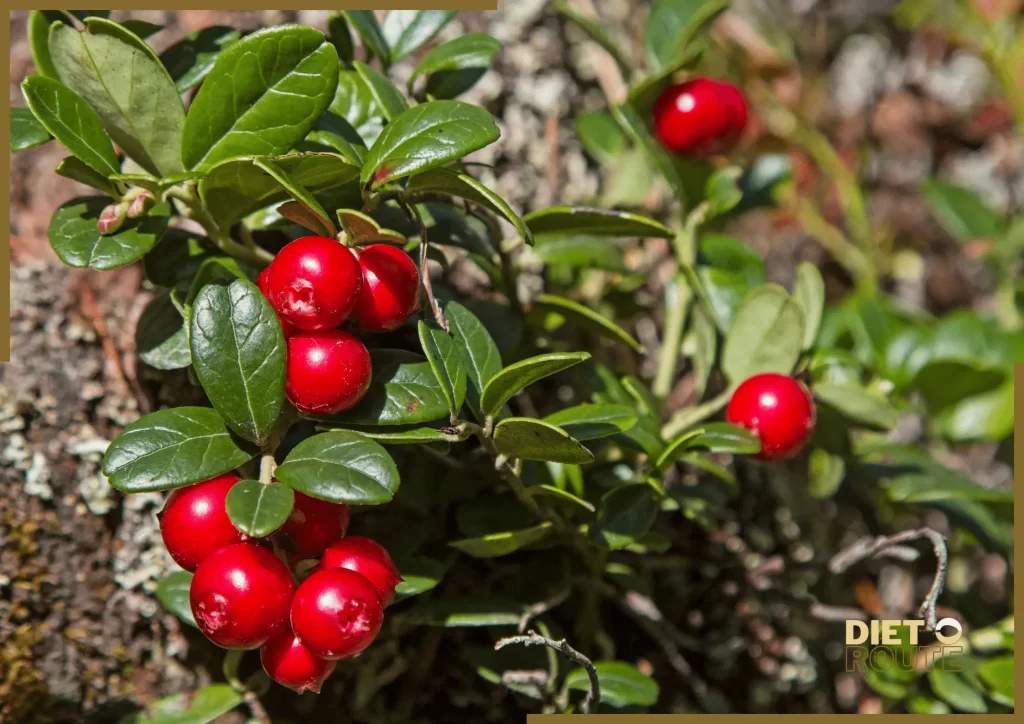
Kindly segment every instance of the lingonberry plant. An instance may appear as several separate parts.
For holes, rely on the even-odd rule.
[[[540,208],[523,215],[475,176],[471,154],[501,139],[490,111],[457,99],[482,76],[501,44],[482,32],[434,41],[455,14],[446,10],[332,13],[327,32],[293,24],[247,33],[214,27],[186,37],[159,56],[145,43],[145,27],[112,22],[101,13],[33,13],[32,51],[38,71],[21,84],[28,108],[15,111],[12,137],[22,149],[57,139],[71,154],[55,170],[99,192],[61,206],[48,228],[54,252],[68,265],[105,271],[140,261],[157,293],[136,332],[141,360],[201,387],[209,405],[161,409],[127,426],[106,451],[102,469],[112,486],[127,493],[171,490],[159,522],[168,553],[184,569],[161,581],[157,594],[166,605],[228,653],[229,693],[194,716],[202,720],[260,695],[259,682],[238,680],[239,651],[255,649],[269,678],[296,691],[330,692],[343,671],[376,690],[401,675],[420,685],[438,658],[439,638],[409,641],[418,626],[494,629],[498,652],[464,637],[470,670],[549,712],[657,706],[661,679],[708,711],[729,710],[729,696],[683,657],[705,655],[668,606],[698,605],[677,578],[714,583],[719,571],[740,570],[743,590],[776,592],[811,620],[835,622],[850,600],[833,585],[775,585],[767,548],[753,553],[735,533],[754,494],[774,495],[810,516],[841,491],[878,498],[887,526],[909,505],[936,505],[980,540],[1006,546],[1005,514],[1013,494],[980,485],[927,452],[957,438],[1005,441],[1012,429],[1011,365],[1022,349],[1018,326],[914,318],[880,293],[874,259],[851,252],[858,293],[829,306],[818,268],[801,263],[790,290],[768,282],[764,262],[721,226],[751,208],[775,203],[789,183],[787,166],[771,153],[740,166],[749,100],[734,82],[696,70],[711,45],[704,30],[728,5],[722,1],[658,0],[647,25],[645,71],[590,16],[559,0],[555,9],[609,51],[626,81],[626,92],[577,120],[580,140],[598,163],[643,171],[606,206]],[[668,239],[673,266],[655,334],[633,336],[643,274],[625,266],[617,240]],[[939,565],[918,613],[932,632],[948,566],[943,536],[922,528],[887,538],[879,530],[831,562],[829,576],[918,539],[931,541]],[[635,625],[666,657],[664,672],[618,660],[630,646],[614,627]],[[725,563],[711,572],[667,552],[695,538],[722,549]],[[916,446],[887,436],[904,413],[924,413],[930,422]],[[670,199],[658,219],[626,209],[657,185]],[[459,291],[451,273],[455,259],[474,265],[487,290]],[[403,93],[388,73],[420,48]],[[522,269],[542,266],[543,293],[518,284]],[[798,525],[781,517],[774,521],[797,551]],[[406,645],[420,648],[390,675],[387,663]],[[824,566],[811,550],[793,557],[797,570]],[[818,545],[849,540],[844,531],[820,531]],[[515,644],[547,646],[539,664]],[[415,696],[406,695],[394,715],[409,718]],[[992,349],[981,359],[963,333]],[[672,400],[685,376],[689,403]],[[559,670],[559,654],[578,668]]]

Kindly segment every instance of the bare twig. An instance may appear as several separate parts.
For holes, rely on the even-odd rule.
[[[944,588],[948,567],[948,556],[945,537],[931,528],[921,528],[902,532],[891,536],[866,537],[859,540],[851,546],[835,555],[828,564],[829,570],[835,574],[842,573],[857,563],[868,558],[891,554],[895,551],[900,551],[902,544],[924,538],[931,542],[937,561],[937,567],[931,588],[919,608],[918,615],[925,619],[927,631],[934,631],[937,624],[936,601]]]
[[[568,586],[558,591],[553,597],[535,603],[527,608],[520,619],[517,630],[520,634],[524,633],[529,624],[533,619],[562,604],[568,599],[571,590]]]
[[[428,239],[426,227],[418,210],[412,205],[399,198],[398,203],[409,218],[415,221],[419,229],[420,241],[420,256],[419,260],[422,285],[425,296],[437,323],[448,333],[449,326],[440,307],[433,293],[428,264]]]
[[[508,645],[515,644],[521,644],[525,646],[538,645],[544,645],[558,652],[571,661],[580,665],[586,670],[589,680],[589,689],[581,705],[581,712],[589,713],[592,706],[596,707],[599,703],[601,698],[600,685],[596,668],[591,660],[569,645],[565,639],[555,640],[541,636],[534,631],[530,631],[525,635],[512,636],[501,639],[495,643],[495,651]]]

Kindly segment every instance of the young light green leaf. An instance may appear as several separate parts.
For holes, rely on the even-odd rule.
[[[816,338],[824,307],[825,295],[824,282],[817,267],[807,262],[798,265],[794,297],[804,311],[805,324],[802,350],[806,351],[812,347]]]
[[[338,152],[348,161],[357,167],[361,167],[367,151],[364,141],[357,131],[345,118],[328,109],[317,122],[314,130],[307,134],[306,140],[326,146]]]
[[[160,54],[160,58],[180,93],[184,93],[200,83],[207,75],[222,52],[240,38],[240,32],[236,29],[226,26],[212,26],[192,32]]]
[[[112,486],[124,492],[142,492],[168,489],[202,481],[232,470],[252,458],[256,452],[244,446],[243,442],[228,430],[219,414],[211,408],[179,407],[150,414],[129,425],[110,445],[103,460],[103,471]]]
[[[13,107],[10,110],[10,149],[12,153],[24,151],[44,144],[52,140],[52,136],[29,108]]]
[[[987,660],[978,667],[978,674],[981,679],[989,688],[989,694],[997,701],[1005,705],[1014,706],[1014,658],[1011,654]]]
[[[509,417],[499,422],[494,431],[494,443],[499,452],[510,458],[577,464],[592,462],[594,457],[591,452],[559,427],[536,419],[518,417]]]
[[[605,403],[586,403],[558,411],[544,418],[544,422],[558,426],[574,438],[581,441],[602,438],[629,430],[636,424],[638,416],[635,409],[628,405]]]
[[[573,353],[548,353],[526,359],[506,367],[488,381],[481,395],[481,408],[485,415],[494,416],[500,411],[503,405],[517,393],[534,382],[590,359],[590,354],[583,352]]]
[[[294,503],[294,491],[289,486],[278,484],[265,484],[255,480],[242,480],[232,486],[225,500],[225,509],[233,525],[241,532],[255,538],[265,537],[282,526],[288,519],[292,511]]]
[[[152,50],[138,37],[118,24],[102,18],[91,17],[85,20],[85,32],[80,32],[59,22],[50,29],[49,45],[54,64],[62,82],[77,92],[98,114],[109,136],[131,158],[149,172],[160,176],[182,171],[181,146],[185,112],[179,93],[166,69]]]
[[[838,489],[845,477],[845,462],[841,456],[832,454],[821,448],[812,450],[810,454],[808,474],[810,495],[815,498],[830,498]]]
[[[484,416],[480,404],[480,396],[487,382],[501,370],[501,356],[496,344],[484,325],[474,314],[457,301],[450,301],[444,307],[445,317],[449,324],[452,337],[463,353],[468,381],[467,396],[470,407],[482,423]]]
[[[473,70],[482,72],[489,67],[493,55],[501,49],[501,42],[486,33],[467,33],[434,48],[420,61],[409,80],[410,86],[418,76]]]
[[[56,174],[91,187],[112,197],[117,194],[117,190],[112,182],[106,177],[98,173],[75,156],[68,156],[59,163],[55,169]]]
[[[457,627],[505,626],[518,624],[527,607],[519,602],[505,598],[478,596],[445,596],[445,597],[423,602],[401,616],[409,623],[432,626]]]
[[[66,17],[60,11],[52,10],[33,10],[29,16],[26,31],[29,42],[31,55],[36,68],[40,74],[52,79],[60,79],[53,63],[49,47],[49,34],[51,25],[58,21],[66,21]]]
[[[633,212],[608,209],[581,207],[558,206],[538,210],[525,215],[524,220],[529,228],[534,234],[584,235],[633,236],[671,239],[676,234],[672,230],[653,219]]]
[[[655,464],[656,471],[663,472],[669,468],[689,450],[689,443],[692,439],[697,437],[702,434],[703,429],[699,427],[685,431],[668,442]]]
[[[537,297],[534,303],[535,308],[558,315],[571,322],[587,329],[599,335],[624,344],[639,354],[643,354],[646,349],[627,332],[613,322],[589,307],[565,298],[550,294],[544,294]]]
[[[690,198],[696,198],[701,188],[688,190],[687,184],[681,175],[674,161],[653,137],[643,118],[632,104],[627,103],[619,105],[612,105],[611,110],[619,125],[634,144],[643,149],[648,157],[668,184],[676,196],[685,206]]]
[[[976,714],[986,713],[988,709],[983,695],[960,673],[953,671],[947,671],[940,665],[932,667],[928,674],[929,682],[935,694],[945,701],[957,711]]]
[[[899,412],[884,399],[876,396],[859,386],[852,384],[839,384],[821,383],[814,386],[813,390],[814,396],[827,405],[835,409],[854,422],[884,430],[890,430],[894,428],[899,418]]]
[[[552,7],[554,11],[577,26],[592,40],[603,48],[616,63],[623,77],[628,80],[633,75],[633,65],[628,54],[600,23],[597,19],[580,11],[577,7],[566,0],[554,0]]]
[[[43,127],[73,154],[102,176],[107,177],[120,171],[116,153],[100,118],[90,105],[77,94],[59,81],[39,75],[33,75],[24,80],[21,87],[31,113]]]
[[[691,316],[690,329],[692,336],[692,349],[684,342],[685,351],[692,360],[697,394],[703,397],[708,381],[713,370],[717,354],[718,337],[714,322],[705,308],[700,305],[695,305]]]
[[[491,558],[503,556],[544,539],[550,532],[553,525],[549,522],[543,522],[533,527],[520,530],[493,533],[477,538],[464,539],[453,541],[449,545],[475,558]]]
[[[371,351],[372,366],[373,372],[370,387],[363,399],[356,407],[330,419],[334,422],[362,425],[408,425],[434,421],[448,414],[448,403],[429,363],[421,356],[402,350],[379,349]]]
[[[593,513],[597,510],[594,505],[560,488],[549,485],[536,485],[527,488],[527,492],[533,497],[549,497],[570,503],[577,507],[581,508],[589,513]]]
[[[562,265],[579,269],[600,269],[622,273],[627,271],[623,258],[623,249],[612,240],[606,237],[581,236],[558,237],[545,235],[537,238],[537,243],[533,252],[548,265]]]
[[[499,132],[490,113],[481,108],[456,101],[435,101],[422,104],[403,112],[392,120],[376,140],[367,155],[360,178],[362,185],[376,189],[382,185],[444,164],[462,157],[497,140]]]
[[[390,63],[397,62],[434,38],[458,13],[453,10],[391,10],[385,15],[381,28],[381,33],[390,51]]]
[[[382,111],[387,121],[391,121],[397,116],[408,109],[408,103],[400,91],[386,76],[372,68],[358,61],[353,61],[353,66],[369,90],[376,104]]]
[[[724,215],[733,209],[742,200],[742,192],[737,184],[742,174],[742,169],[736,166],[726,166],[712,172],[705,183],[705,198],[708,204],[705,221]]]
[[[687,47],[701,29],[712,22],[729,7],[729,0],[657,0],[651,9],[646,26],[645,41],[648,57],[653,67],[660,68],[672,63],[684,54]]]
[[[355,28],[361,38],[366,49],[379,59],[386,68],[390,63],[390,50],[375,15],[372,10],[342,10],[341,12],[351,26]]]
[[[633,666],[623,661],[599,661],[595,663],[601,690],[601,703],[616,708],[621,708],[634,706],[649,707],[657,703],[659,692],[659,686],[655,680],[641,672]],[[569,672],[563,685],[570,690],[585,691],[589,689],[589,678],[587,672],[580,667]]]
[[[132,220],[127,220],[117,232],[109,235],[101,235],[97,229],[97,223],[104,208],[111,203],[111,199],[104,197],[88,197],[71,200],[60,207],[52,217],[48,232],[50,243],[59,258],[70,266],[78,268],[90,267],[99,270],[108,270],[124,266],[141,258],[152,249],[167,228],[169,208],[166,204],[155,207],[145,216]]]
[[[923,194],[936,218],[946,231],[958,241],[967,242],[976,239],[987,239],[994,240],[1000,236],[1005,228],[1006,222],[1000,214],[986,205],[974,192],[937,179],[930,179],[924,183]]]
[[[764,285],[749,294],[739,309],[725,341],[722,357],[722,369],[733,384],[738,384],[755,374],[770,372],[789,374],[796,363],[803,345],[805,324],[803,311],[799,303],[794,300],[781,288],[774,285]]]
[[[344,70],[340,72],[338,86],[330,106],[331,111],[349,122],[367,146],[371,145],[379,135],[383,127],[383,111],[379,107],[373,95],[361,76],[354,70]]]
[[[280,415],[283,406],[286,351],[284,336],[272,306],[255,285],[248,281],[236,280],[228,286],[208,285],[200,291],[195,301],[191,317],[190,342],[193,366],[205,392],[230,427],[243,437],[255,443],[261,443],[266,439]]]
[[[392,499],[400,484],[399,473],[392,458],[381,445],[355,432],[344,430],[332,430],[303,440],[290,452],[275,472],[276,477],[284,484],[308,495],[333,502],[357,505],[386,503]]]
[[[285,170],[271,159],[255,159],[254,163],[256,167],[263,170],[279,183],[295,200],[296,204],[302,209],[314,225],[313,230],[322,236],[333,238],[337,233],[334,223],[315,197],[297,181]],[[288,218],[287,214],[281,213]]]
[[[163,370],[181,369],[189,366],[191,362],[187,328],[181,314],[175,306],[168,293],[156,297],[147,305],[139,319],[135,332],[136,346],[140,359],[152,367]]]
[[[223,716],[243,702],[243,694],[227,684],[215,684],[196,691],[194,696],[174,695],[160,699],[150,705],[147,711],[130,714],[118,724],[209,724]]]
[[[232,44],[220,54],[191,105],[183,129],[182,161],[188,169],[208,170],[219,162],[238,156],[283,154],[304,138],[334,98],[340,71],[337,52],[320,31],[308,27],[287,25],[260,30]]]
[[[625,548],[649,531],[655,520],[658,510],[658,505],[654,498],[652,487],[644,483],[626,485],[612,489],[602,497],[597,519],[590,528],[590,537],[597,545],[614,550]]]
[[[612,115],[605,111],[594,111],[576,116],[576,134],[586,151],[598,161],[603,164],[610,164],[626,150],[628,143],[625,136]]]
[[[466,396],[467,378],[465,359],[461,348],[450,335],[434,323],[422,320],[418,321],[418,333],[422,349],[446,399],[452,416],[458,415]]]
[[[196,628],[198,627],[192,614],[189,597],[193,574],[183,570],[172,573],[158,581],[155,592],[158,599],[165,609],[187,624]]]
[[[909,473],[892,480],[888,489],[889,500],[911,503],[942,501],[981,501],[990,503],[1013,504],[1015,494],[1010,490],[983,486],[963,476],[957,475],[939,476],[928,473]]]

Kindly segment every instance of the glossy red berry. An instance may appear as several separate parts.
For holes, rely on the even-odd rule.
[[[402,580],[399,572],[385,548],[375,541],[362,536],[352,536],[340,540],[330,545],[324,552],[318,569],[344,568],[358,573],[372,583],[385,607],[391,603],[396,587]]]
[[[705,154],[726,148],[740,136],[747,123],[747,105],[740,91],[730,84],[705,78],[698,78],[668,87],[656,101],[653,108],[655,134],[666,148],[677,154]]]
[[[268,297],[280,317],[301,330],[317,330],[335,327],[345,320],[353,310],[362,283],[359,265],[351,251],[335,240],[324,237],[310,236],[292,241],[279,252],[269,267],[267,282]]]
[[[269,299],[269,293],[267,284],[271,267],[268,266],[258,275],[256,283],[261,292]],[[296,327],[278,316],[279,320],[281,324],[283,333],[287,337],[299,331]]]
[[[286,550],[296,558],[317,558],[331,544],[344,536],[347,531],[350,519],[350,511],[347,505],[335,503],[308,496],[300,492],[295,492],[294,506],[289,517],[279,530],[279,534],[287,536]]]
[[[298,410],[307,414],[327,415],[347,410],[359,402],[368,389],[371,378],[371,359],[365,346],[355,336],[339,330],[325,330],[299,333],[287,338],[286,395]]]
[[[763,460],[778,460],[790,458],[797,454],[813,434],[816,418],[814,405],[809,391],[796,379],[781,374],[767,373],[754,376],[746,380],[735,390],[726,410],[726,417],[729,422],[743,427],[758,435],[763,448],[757,457]]]
[[[260,646],[287,626],[294,586],[289,569],[269,550],[252,543],[237,543],[219,549],[204,560],[195,572],[190,589],[191,610],[200,630],[217,645],[231,649],[252,649]]]
[[[203,560],[219,548],[246,540],[246,536],[233,525],[227,514],[225,506],[226,496],[235,483],[242,479],[232,471],[209,480],[177,489],[172,492],[159,516],[160,527],[164,543],[172,558],[184,569],[194,572]]]
[[[419,296],[419,275],[416,265],[407,253],[396,247],[385,244],[374,244],[362,248],[359,253],[358,261],[362,271],[362,285],[356,306],[355,317],[362,329],[376,333],[392,331],[402,326],[417,311]]]
[[[319,693],[323,682],[335,671],[336,663],[316,656],[302,643],[289,627],[269,640],[261,647],[260,654],[261,662],[265,671],[272,680],[299,693],[307,691]]]
[[[317,656],[333,660],[354,656],[369,646],[380,631],[383,619],[383,608],[373,585],[358,573],[342,568],[334,568],[315,572],[300,585],[292,601],[291,622],[294,631],[304,645]]]

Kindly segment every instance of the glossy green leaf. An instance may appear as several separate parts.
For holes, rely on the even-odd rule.
[[[983,696],[960,672],[945,671],[940,664],[932,667],[928,674],[928,679],[931,686],[936,695],[946,702],[957,711],[969,713],[986,713],[988,709]]]
[[[648,707],[653,706],[658,701],[659,689],[657,682],[628,663],[620,661],[597,661],[595,664],[601,689],[601,702],[616,709],[633,706]],[[570,690],[585,691],[589,688],[589,679],[586,671],[580,667],[569,672],[564,685]]]
[[[366,145],[372,144],[379,135],[383,127],[383,113],[370,90],[360,75],[354,70],[342,70],[339,75],[339,82],[329,110],[344,118],[356,131]]]
[[[370,92],[376,104],[381,110],[386,120],[390,121],[410,107],[401,92],[386,76],[372,68],[358,61],[353,61],[354,67]]]
[[[994,210],[988,207],[974,192],[937,179],[928,179],[923,188],[924,197],[936,218],[946,231],[958,241],[965,242],[977,239],[996,239],[1002,232],[1006,225],[1002,216]]]
[[[467,33],[444,43],[430,50],[417,65],[409,81],[410,85],[419,76],[488,68],[494,54],[500,50],[502,44],[496,38],[484,33]]]
[[[732,384],[738,384],[756,374],[770,372],[790,374],[800,354],[804,338],[804,315],[800,304],[779,287],[772,285],[765,285],[750,293],[740,308],[726,338],[722,355],[722,369]]]
[[[385,16],[381,26],[381,32],[390,50],[390,62],[396,63],[435,37],[458,13],[453,10],[391,10]]]
[[[108,178],[97,172],[76,157],[70,156],[62,160],[53,171],[59,175],[91,187],[112,197],[117,194],[117,190],[112,182]]]
[[[416,556],[408,559],[395,561],[402,579],[395,590],[395,603],[434,589],[443,579],[449,568],[449,564],[420,556]]]
[[[155,593],[162,606],[184,622],[194,627],[198,628],[191,610],[189,595],[193,574],[182,570],[170,574],[160,579],[157,584]]]
[[[521,530],[493,533],[480,537],[453,541],[449,545],[475,558],[493,558],[510,554],[524,547],[544,539],[551,532],[552,524],[548,522],[544,522],[533,527]]]
[[[1004,384],[992,391],[970,397],[962,400],[940,414],[938,422],[942,433],[946,438],[956,441],[985,440],[1002,441],[1014,433],[1014,386],[1012,380],[1007,380]]]
[[[449,334],[439,327],[436,323],[420,320],[417,326],[421,347],[447,401],[451,415],[457,416],[465,399],[467,384],[467,375],[464,355],[462,349]]]
[[[963,360],[941,359],[928,362],[918,370],[911,383],[912,387],[921,394],[932,413],[938,413],[966,398],[992,391],[1003,383],[1007,376],[1004,370],[987,368],[979,360],[973,359]]]
[[[513,364],[505,368],[487,382],[481,396],[481,406],[485,415],[493,416],[497,414],[505,403],[521,390],[539,380],[590,359],[590,354],[583,352],[573,353],[548,353],[529,358]]]
[[[390,63],[390,50],[384,37],[380,26],[372,10],[341,10],[342,14],[351,26],[356,30],[363,42],[364,46],[386,66]]]
[[[807,262],[802,262],[797,269],[796,280],[793,297],[800,305],[803,310],[805,322],[802,350],[808,350],[813,346],[821,320],[825,299],[825,291],[824,282],[817,267]]]
[[[808,474],[809,482],[809,492],[813,498],[831,498],[844,480],[846,470],[845,463],[841,456],[832,454],[821,448],[812,450],[810,454]]]
[[[605,111],[595,111],[577,116],[575,124],[577,136],[586,151],[598,161],[603,164],[609,164],[625,151],[628,145],[627,139],[611,114]]]
[[[202,262],[191,280],[185,298],[185,307],[191,310],[201,291],[208,285],[214,284],[226,287],[238,280],[248,281],[250,276],[234,258],[223,255],[217,255],[206,259]]]
[[[252,458],[255,452],[228,430],[219,414],[212,408],[180,407],[155,412],[132,423],[110,444],[103,461],[103,471],[112,486],[124,492],[142,492],[168,489],[202,481],[232,470]]]
[[[36,68],[41,75],[54,79],[60,79],[53,62],[49,47],[49,34],[52,23],[58,21],[64,22],[67,18],[60,11],[50,10],[33,10],[29,15],[27,23],[26,33],[28,37],[31,55]]]
[[[578,325],[610,340],[624,344],[641,355],[645,352],[645,348],[626,331],[591,308],[568,299],[550,294],[544,294],[537,297],[534,303],[535,308],[550,313],[555,313],[571,323]]]
[[[280,26],[260,30],[232,44],[222,52],[207,75],[189,110],[183,131],[182,160],[187,168],[205,170],[232,157],[283,154],[306,136],[334,98],[339,76],[337,52],[320,31],[304,26]]]
[[[703,430],[699,427],[684,431],[669,441],[655,463],[655,469],[659,472],[663,472],[669,468],[689,450],[689,442],[700,435]]]
[[[152,367],[163,370],[170,370],[188,367],[191,363],[191,356],[188,338],[188,330],[181,314],[172,301],[169,294],[165,293],[156,297],[147,305],[138,321],[135,332],[136,346],[140,359]]]
[[[703,423],[699,429],[699,433],[685,442],[687,450],[702,449],[715,453],[754,454],[760,451],[761,447],[760,442],[756,435],[741,427],[723,422]]]
[[[989,688],[990,695],[999,702],[1009,706],[1014,706],[1014,656],[1002,656],[986,661],[979,666],[978,673],[981,679]]]
[[[284,401],[286,349],[284,336],[273,308],[259,289],[250,282],[237,279],[228,286],[208,285],[200,291],[195,301],[191,318],[190,339],[193,366],[206,394],[229,426],[246,439],[259,444],[267,438],[280,415]]]
[[[422,426],[368,426],[361,425],[352,427],[354,431],[383,445],[400,445],[442,443],[448,442],[448,436],[438,428]]]
[[[470,406],[481,422],[485,419],[480,404],[480,396],[487,382],[502,369],[501,355],[495,342],[481,321],[468,309],[457,301],[450,301],[444,307],[445,317],[449,325],[452,337],[463,353],[468,381],[467,398]]]
[[[117,232],[109,235],[101,235],[97,229],[97,223],[104,208],[113,201],[108,197],[85,197],[71,200],[59,208],[52,216],[48,232],[50,243],[57,255],[64,263],[77,268],[90,267],[99,270],[108,270],[124,266],[141,258],[152,249],[167,228],[169,208],[165,205],[156,206],[146,215],[137,219],[127,220]]]
[[[575,236],[561,237],[545,235],[537,238],[533,252],[548,266],[563,265],[575,269],[600,269],[621,273],[627,271],[623,258],[623,249],[612,240],[606,237],[584,236]]]
[[[630,429],[637,423],[637,414],[634,408],[628,405],[604,403],[599,404],[587,403],[561,410],[544,418],[544,422],[558,426],[574,438],[582,441],[607,437]]]
[[[311,142],[320,144],[339,153],[348,161],[356,166],[361,167],[367,151],[364,141],[357,131],[345,118],[328,109],[318,120],[313,130],[307,135],[306,140]]]
[[[648,58],[653,67],[658,68],[668,65],[683,55],[688,46],[702,29],[713,21],[730,6],[729,0],[657,0],[652,7],[648,19],[645,32],[645,42]]]
[[[52,135],[73,154],[91,168],[104,177],[120,172],[119,163],[110,139],[99,116],[80,96],[60,82],[40,75],[33,75],[24,80],[21,87],[32,116]],[[12,151],[14,140],[14,117],[12,113]]]
[[[926,473],[911,473],[899,477],[893,480],[888,489],[889,498],[898,502],[917,503],[944,500],[974,500],[995,503],[1012,504],[1014,499],[1013,490],[982,486],[964,477],[956,475],[946,476],[937,476]]]
[[[17,107],[11,107],[10,112],[10,149],[12,153],[23,151],[42,145],[52,140],[52,136],[40,122],[29,108]]]
[[[421,356],[403,350],[377,349],[371,351],[372,375],[370,387],[363,399],[356,407],[330,419],[337,422],[366,425],[408,425],[433,421],[448,415],[447,401],[429,363]]]
[[[593,41],[603,48],[616,63],[623,77],[629,79],[633,72],[633,66],[629,55],[609,33],[597,19],[581,11],[574,5],[566,0],[553,0],[552,7],[556,13],[573,23],[579,28]]]
[[[658,510],[658,505],[654,498],[652,488],[645,483],[626,485],[612,489],[602,497],[597,519],[590,529],[590,536],[597,545],[614,550],[625,548],[649,531],[655,520]]]
[[[540,209],[524,216],[526,224],[534,234],[550,234],[569,235],[573,234],[596,235],[653,237],[671,239],[675,234],[672,230],[653,219],[633,212],[610,209],[579,207],[559,206]]]
[[[205,78],[222,52],[240,38],[239,30],[226,26],[213,26],[193,31],[161,53],[160,58],[167,69],[179,92],[183,93],[197,85]]]
[[[433,600],[422,602],[401,616],[410,623],[432,626],[455,627],[506,626],[518,624],[526,609],[524,604],[505,598],[481,596],[447,596]]]
[[[434,101],[411,108],[394,118],[375,141],[368,154],[360,176],[361,183],[372,188],[439,166],[462,157],[497,140],[499,132],[492,116],[484,109],[456,101]]]
[[[149,172],[159,176],[182,171],[181,147],[185,112],[179,93],[166,69],[152,50],[138,37],[118,24],[102,18],[90,17],[85,22],[86,29],[83,33],[61,23],[51,27],[49,43],[53,61],[62,82],[81,96],[96,111],[111,139],[131,158]]]
[[[699,298],[706,300],[705,307],[713,316],[717,327],[725,334],[730,330],[744,301],[751,290],[743,274],[709,266],[701,266],[689,273],[684,270],[684,274],[695,290]]]
[[[333,430],[310,437],[296,445],[276,470],[275,475],[282,483],[311,496],[336,503],[357,504],[378,504],[390,501],[398,489],[400,482],[398,470],[392,458],[381,445],[354,432],[343,430]]]
[[[813,392],[815,397],[857,423],[889,431],[894,428],[899,418],[899,412],[885,400],[870,393],[862,387],[855,385],[842,385],[823,383],[814,386]]]
[[[591,452],[559,427],[536,419],[516,417],[508,417],[499,422],[494,431],[494,443],[499,452],[510,458],[578,464],[591,462],[594,458]]]
[[[549,485],[537,485],[527,488],[527,492],[533,497],[547,497],[570,503],[574,506],[583,509],[589,513],[593,513],[597,510],[594,505],[587,501],[582,499],[563,489]]]
[[[328,38],[338,51],[339,58],[343,66],[350,64],[354,58],[354,45],[351,30],[347,20],[341,11],[331,11],[327,22]]]
[[[265,484],[255,480],[242,480],[232,486],[225,500],[225,508],[232,523],[239,531],[255,538],[265,537],[280,527],[288,520],[294,506],[294,491],[289,486],[278,484]]]
[[[301,212],[301,218],[306,219],[308,223],[303,224],[319,235],[329,238],[336,236],[337,232],[333,222],[321,205],[306,188],[289,174],[286,170],[271,159],[255,159],[254,165],[268,174],[282,186],[292,197]],[[298,220],[279,208],[279,213],[294,221]]]

